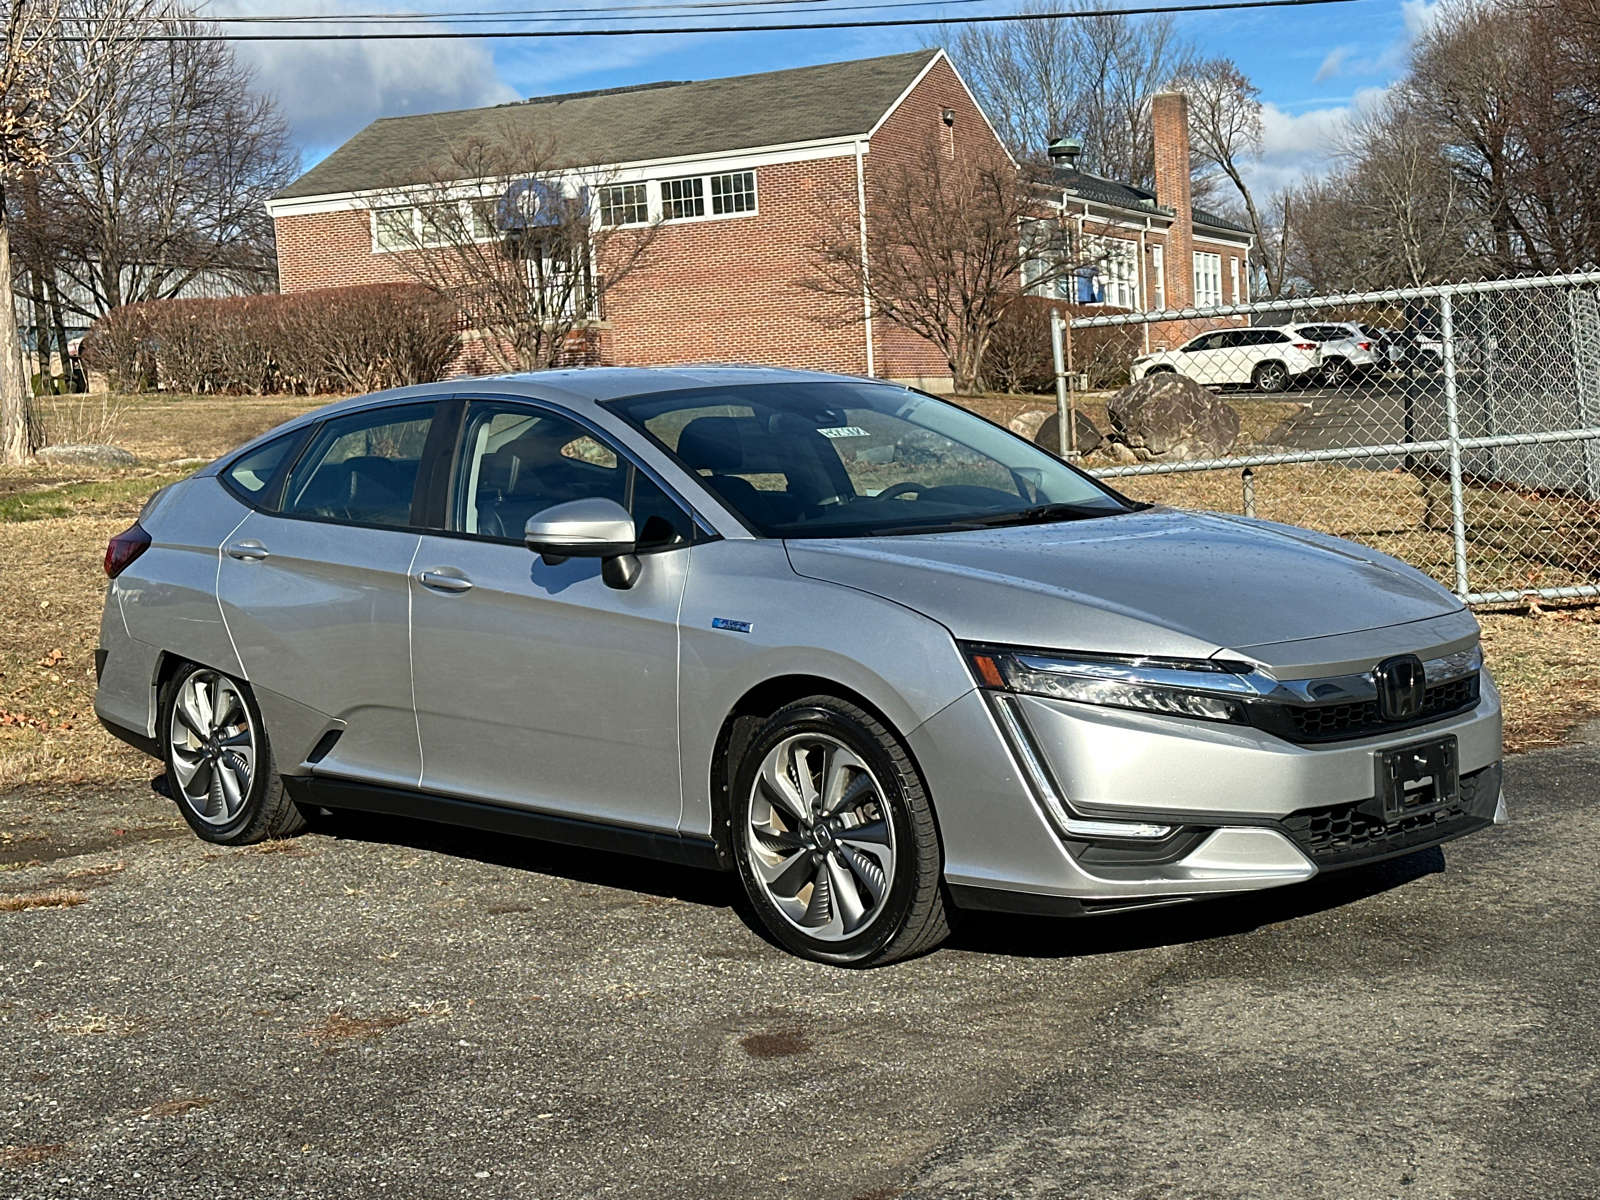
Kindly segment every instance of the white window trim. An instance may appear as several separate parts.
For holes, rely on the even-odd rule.
[[[762,189],[759,177],[760,173],[754,166],[741,169],[675,174],[648,181],[652,221],[674,226],[721,220],[746,218],[760,215],[760,205]],[[720,213],[713,212],[712,177],[747,174],[753,177],[755,205],[743,211]],[[700,179],[705,212],[696,216],[670,217],[665,216],[666,200],[663,186],[671,181]]]
[[[620,222],[609,225],[599,218],[604,206],[597,201],[595,211],[596,227],[609,229],[638,227],[650,224],[652,220],[651,191],[648,181],[640,181],[608,181],[594,186],[595,193],[603,193],[605,189],[634,187],[643,188],[645,217],[641,220]]]
[[[1164,253],[1165,247],[1159,243],[1151,246],[1152,311],[1166,311],[1167,305]]]
[[[1223,305],[1222,288],[1221,254],[1202,251],[1193,251],[1193,305],[1197,308],[1217,307]],[[1202,278],[1208,283],[1214,283],[1214,290],[1208,288],[1202,296]],[[1202,268],[1215,268],[1202,274]]]
[[[454,200],[437,201],[432,204],[417,203],[385,205],[370,210],[369,228],[373,255],[395,253],[423,249],[438,249],[449,245],[466,243],[428,242],[423,240],[423,208],[452,203],[457,205],[464,229],[471,230],[474,226],[473,203],[482,201],[485,197],[475,197],[471,199],[459,198]],[[380,214],[410,207],[413,243],[401,246],[384,246],[379,242],[378,225]],[[475,243],[484,243],[494,241],[495,237],[479,237],[475,235],[470,239]]]

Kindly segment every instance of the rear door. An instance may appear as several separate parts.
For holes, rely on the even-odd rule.
[[[442,531],[424,534],[410,579],[417,716],[423,755],[422,785],[429,791],[663,831],[675,831],[681,808],[678,737],[678,616],[696,533],[690,513],[616,444],[563,411],[515,401],[483,400],[468,404]],[[521,538],[526,519],[550,505],[588,497],[611,498],[632,511],[641,541],[639,579],[627,590],[606,586],[598,559],[576,557],[552,564],[526,550]]]
[[[315,431],[274,497],[265,497],[224,543],[217,583],[223,613],[252,687],[274,694],[263,699],[263,712],[278,709],[307,730],[320,722],[343,731],[318,768],[323,772],[415,787],[422,769],[411,689],[407,579],[425,521],[427,463],[446,434],[453,406],[441,400],[386,405],[332,418]],[[305,754],[311,747],[284,745],[279,753]]]
[[[1179,370],[1197,382],[1204,384],[1225,382],[1225,368],[1221,361],[1219,348],[1222,343],[1223,333],[1209,333],[1193,339],[1182,348]]]

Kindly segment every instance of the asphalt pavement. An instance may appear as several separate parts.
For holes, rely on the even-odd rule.
[[[1600,1191],[1600,954],[1595,862],[1600,861],[1600,725],[1585,744],[1510,759],[1505,780],[1514,823],[1434,851],[1257,897],[1072,922],[974,915],[948,947],[916,961],[857,973],[791,959],[755,932],[730,877],[397,821],[363,820],[267,847],[230,851],[167,835],[172,817],[158,796],[115,797],[117,820],[151,835],[0,873],[0,896],[78,893],[75,905],[0,912],[0,1197],[751,1197],[877,1200],[908,1198],[1593,1197]]]

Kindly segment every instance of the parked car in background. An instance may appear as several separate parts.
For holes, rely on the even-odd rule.
[[[1177,373],[1209,386],[1253,386],[1264,392],[1280,392],[1293,385],[1313,380],[1321,365],[1320,348],[1316,342],[1273,327],[1235,327],[1202,333],[1174,350],[1164,350],[1133,360],[1130,377],[1136,381],[1152,374]]]
[[[1382,369],[1383,361],[1376,349],[1373,336],[1357,322],[1322,322],[1298,324],[1285,327],[1285,331],[1299,340],[1316,343],[1320,348],[1320,370],[1318,379],[1324,386],[1335,387]]]
[[[1286,885],[1482,830],[1501,817],[1501,709],[1470,610],[1428,576],[1375,550],[1303,529],[1134,502],[1014,434],[946,401],[883,382],[776,369],[574,369],[433,384],[347,400],[296,419],[157,494],[107,549],[108,592],[96,658],[96,714],[114,734],[164,759],[166,789],[201,839],[231,846],[295,832],[325,809],[399,814],[738,873],[758,917],[778,944],[822,962],[863,966],[921,953],[943,940],[958,908],[1082,917]],[[1307,352],[1263,341],[1253,371],[1288,358],[1310,371]]]

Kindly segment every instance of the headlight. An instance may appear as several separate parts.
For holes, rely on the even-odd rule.
[[[1188,660],[1094,655],[1068,656],[969,645],[965,650],[973,670],[982,685],[1014,693],[1225,723],[1248,724],[1244,697],[1259,694],[1243,677],[1252,671],[1250,664],[1217,660]]]

